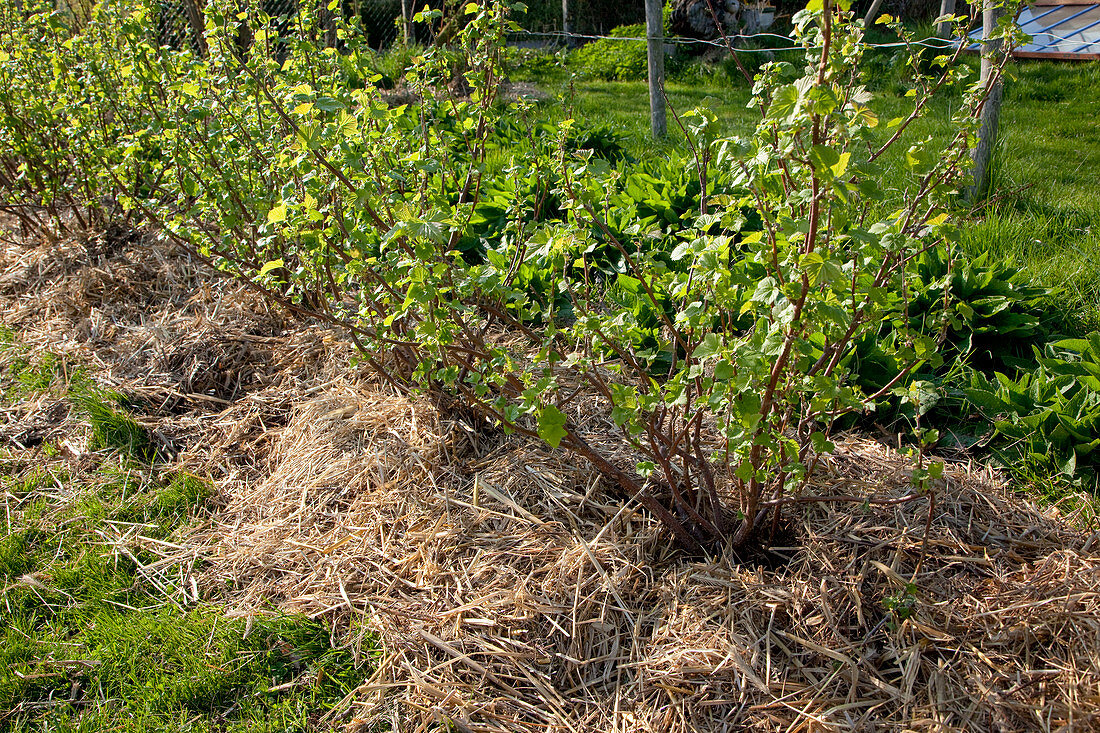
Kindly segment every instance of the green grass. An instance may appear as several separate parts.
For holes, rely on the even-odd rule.
[[[83,382],[83,376],[79,371],[70,374],[68,364],[63,358],[51,353],[47,353],[37,358],[30,358],[15,342],[6,342],[1,353],[9,357],[4,366],[5,376],[12,381],[5,393],[9,399],[16,399],[24,395],[46,392],[58,381],[67,381],[71,377],[78,383]]]
[[[15,402],[26,397],[52,391],[65,395],[70,403],[86,420],[90,429],[89,448],[93,450],[110,449],[119,451],[148,464],[156,459],[156,450],[147,432],[124,408],[125,400],[121,395],[99,389],[80,366],[69,363],[65,358],[49,352],[33,357],[12,340],[0,342],[0,354],[6,357],[0,367],[0,381],[4,382],[3,397],[0,402]]]
[[[69,397],[74,406],[86,417],[91,429],[89,446],[92,450],[105,449],[115,449],[149,464],[156,459],[156,450],[146,429],[139,424],[126,412],[117,406],[122,402],[120,396],[101,392],[90,386],[77,389],[70,389]]]
[[[7,402],[43,390],[66,396],[80,409],[102,461],[87,471],[58,456],[55,447],[44,445],[37,455],[0,452],[0,482],[7,498],[0,547],[0,733],[23,731],[321,731],[320,717],[368,674],[349,649],[333,646],[330,630],[319,622],[291,615],[229,620],[215,602],[197,600],[187,577],[187,553],[166,563],[157,548],[172,548],[211,499],[210,482],[154,464],[146,434],[117,402],[92,389],[90,379],[75,386],[61,377],[54,358],[31,359],[11,348],[0,381]]]
[[[173,573],[159,572],[155,582],[147,580],[140,569],[161,559],[138,546],[170,541],[210,496],[208,483],[184,474],[165,475],[118,455],[91,474],[78,479],[44,469],[23,478],[6,477],[7,490],[19,508],[0,545],[0,731],[247,731],[313,731],[319,715],[347,694],[364,676],[349,651],[332,646],[328,628],[301,617],[256,618],[250,630],[243,620],[228,620],[213,603],[184,603],[188,592],[174,587]],[[137,544],[122,540],[137,533],[148,539]]]
[[[1100,86],[1100,63],[1070,64],[1032,62],[1019,64],[1017,80],[1008,82],[1002,113],[1000,144],[995,159],[996,201],[966,229],[965,245],[970,252],[990,251],[999,257],[1014,257],[1039,284],[1064,289],[1059,307],[1080,317],[1080,330],[1100,329],[1100,185],[1096,179],[1100,166],[1100,101],[1095,92]]]

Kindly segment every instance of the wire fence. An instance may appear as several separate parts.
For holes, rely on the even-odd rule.
[[[625,7],[617,2],[614,8],[602,6],[603,0],[588,0],[584,3],[573,3],[575,24],[566,22],[566,7],[556,0],[531,3],[527,14],[521,19],[523,28],[509,35],[510,41],[517,45],[559,47],[603,40],[618,42],[646,42],[645,34],[608,34],[609,28],[641,22],[641,3]],[[347,19],[356,18],[371,47],[383,51],[399,41],[430,41],[430,29],[414,27],[412,20],[415,0],[344,0],[339,9]],[[154,34],[160,46],[203,52],[204,0],[160,0],[155,7]],[[723,33],[714,38],[703,38],[669,35],[664,38],[665,48],[726,49],[732,47],[740,54],[776,53],[801,49],[790,36],[762,30],[748,32]],[[312,2],[321,16],[328,12],[328,0],[260,0],[257,10],[282,23],[284,32],[289,26],[289,19],[302,9],[300,3]],[[93,0],[54,0],[54,8],[69,17],[74,26],[80,27],[88,20],[94,4]],[[912,45],[943,49],[945,41],[936,39],[915,41]],[[900,48],[909,45],[905,41],[871,44],[878,49]]]
[[[155,18],[155,35],[160,46],[167,46],[177,49],[188,47],[196,51],[202,48],[201,38],[204,25],[202,10],[197,0],[178,0],[174,2],[162,0],[157,6]]]
[[[735,49],[737,53],[764,54],[803,50],[790,35],[770,32],[768,28],[790,25],[776,21],[790,18],[792,7],[801,8],[805,2],[790,3],[785,0],[673,0],[665,10],[663,20],[665,49],[670,53],[676,49],[694,52],[716,49],[723,50]],[[575,46],[594,41],[647,42],[644,20],[629,9],[618,14],[605,12],[600,15],[604,25],[613,25],[615,30],[594,29],[589,10],[604,0],[530,0],[528,12],[522,20],[523,29],[512,33],[510,40],[523,46]],[[950,40],[933,38],[910,43],[905,41],[868,44],[874,48],[889,49],[910,46],[943,49]],[[887,5],[927,6],[926,0],[888,0]],[[919,18],[928,14],[922,9]],[[887,14],[883,7],[878,14]]]
[[[662,39],[666,47],[703,47],[727,50],[732,46],[737,53],[772,53],[804,50],[803,46],[797,45],[790,36],[768,32],[759,32],[746,34],[729,34],[713,40],[669,36]],[[565,45],[571,43],[605,40],[615,42],[647,42],[647,36],[599,35],[578,33],[525,31],[514,32],[513,37],[517,39],[541,40],[544,45]],[[868,48],[889,49],[908,47],[943,48],[953,40],[931,38],[906,41],[868,43]]]
[[[87,22],[91,15],[94,4],[94,0],[53,0],[53,9],[67,18],[70,26],[74,28],[80,28]],[[16,0],[16,7],[19,7],[19,0]],[[41,6],[28,6],[31,7],[38,8]]]
[[[387,48],[406,35],[411,17],[413,0],[353,0],[344,3],[335,11],[329,9],[327,0],[300,0],[318,3],[316,9],[321,20],[335,12],[341,12],[346,20],[357,19],[371,46],[380,50]],[[156,8],[155,33],[160,45],[175,48],[189,47],[197,52],[202,50],[203,0],[160,0]],[[290,26],[288,20],[302,9],[299,0],[260,0],[257,10],[283,26],[283,31]]]

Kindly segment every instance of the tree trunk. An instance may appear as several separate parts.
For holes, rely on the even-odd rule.
[[[955,13],[956,0],[941,0],[939,16],[950,15]],[[950,38],[952,31],[952,24],[947,22],[941,22],[937,27],[937,36],[945,39]]]
[[[202,9],[198,0],[184,0],[183,7],[191,33],[191,44],[194,51],[199,55],[205,57],[207,53],[207,49],[204,34],[205,26],[205,22]]]

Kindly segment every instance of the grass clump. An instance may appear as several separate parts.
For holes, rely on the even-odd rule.
[[[91,388],[70,391],[69,397],[74,406],[85,416],[91,427],[89,446],[92,450],[113,449],[147,463],[153,462],[158,455],[147,430],[138,423],[127,412],[116,405],[122,401],[120,396],[102,392]]]
[[[63,394],[74,408],[86,419],[90,427],[89,446],[91,450],[113,449],[140,461],[150,463],[158,457],[149,432],[125,410],[125,400],[121,395],[100,389],[93,382],[82,367],[74,365],[63,356],[49,352],[33,355],[20,345],[14,333],[9,330],[0,334],[0,357],[5,357],[0,365],[0,386],[4,402],[14,403],[26,397],[52,392]]]

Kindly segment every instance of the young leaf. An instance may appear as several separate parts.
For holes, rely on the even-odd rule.
[[[556,407],[548,404],[539,411],[537,419],[539,436],[554,448],[558,447],[567,434],[565,427],[568,418]]]

